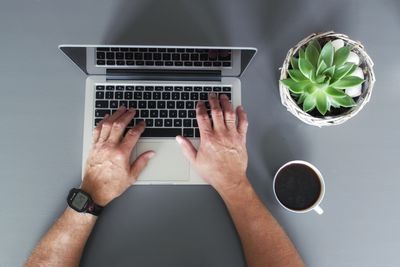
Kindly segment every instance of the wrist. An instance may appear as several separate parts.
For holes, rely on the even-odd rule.
[[[111,200],[106,199],[103,194],[93,186],[92,186],[85,182],[85,180],[84,180],[81,185],[80,188],[82,190],[88,194],[89,194],[95,204],[105,207]]]
[[[216,189],[216,190],[225,201],[228,201],[242,195],[246,192],[253,190],[251,185],[248,179],[244,174],[243,176],[239,176],[234,178],[232,176],[230,179],[238,182],[228,185],[222,185],[214,188]]]
[[[75,210],[68,206],[65,211],[64,213],[70,221],[76,224],[86,224],[95,222],[97,220],[97,216],[94,215],[89,213],[83,213],[75,211]]]

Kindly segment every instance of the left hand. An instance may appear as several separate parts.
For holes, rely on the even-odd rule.
[[[128,110],[124,107],[120,107],[115,113],[110,116],[106,115],[104,119],[98,124],[93,133],[93,144],[86,163],[86,167],[81,189],[90,194],[96,204],[105,206],[114,199],[119,196],[136,181],[139,175],[147,164],[151,157],[156,153],[152,151],[143,152],[131,165],[130,160],[131,153],[140,136],[145,129],[145,125],[143,121],[130,130],[123,136],[125,129],[134,116],[136,111],[133,108]]]

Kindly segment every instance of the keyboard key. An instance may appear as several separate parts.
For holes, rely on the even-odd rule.
[[[134,99],[138,100],[141,99],[142,99],[142,92],[134,92]]]
[[[115,99],[123,99],[123,92],[115,92]]]
[[[170,93],[168,92],[163,92],[162,95],[162,99],[165,100],[169,100],[170,98]]]
[[[98,108],[108,108],[108,101],[104,101],[104,100],[102,101],[100,100],[95,102],[95,107]]]
[[[126,90],[129,91],[133,91],[134,90],[134,86],[126,86]]]
[[[136,89],[138,91],[143,91],[144,90],[144,86],[136,86],[135,90]]]
[[[106,90],[111,90],[112,92],[115,88],[115,87],[111,85],[107,85],[109,86],[106,86]]]
[[[180,119],[175,119],[173,120],[174,126],[175,127],[182,127],[182,120]]]
[[[196,128],[195,131],[195,137],[200,137],[200,132],[198,128]]]
[[[105,94],[103,93],[105,92],[97,91],[96,94],[96,99],[104,99]]]
[[[189,110],[188,113],[188,117],[191,118],[196,118],[196,111],[194,110]]]
[[[157,66],[164,66],[164,62],[160,61],[156,61],[155,64]]]
[[[155,119],[155,127],[162,127],[163,125],[163,120],[161,119]]]
[[[179,117],[180,118],[186,118],[187,116],[187,111],[185,110],[179,110],[179,115],[178,113]]]
[[[176,92],[173,92],[172,95],[172,99],[175,100],[179,100],[180,98],[180,93]]]
[[[193,63],[191,62],[184,62],[184,65],[187,66],[193,66]]]
[[[136,65],[141,66],[145,65],[144,64],[144,61],[136,61]]]
[[[126,65],[130,65],[130,66],[134,65],[134,61],[132,61],[128,60],[127,62],[126,60]]]
[[[95,119],[94,124],[96,126],[100,123],[102,119]]]
[[[125,65],[125,61],[121,60],[119,60],[115,63],[117,63],[117,65]]]
[[[173,62],[171,61],[166,61],[165,64],[165,66],[173,66]]]
[[[165,89],[165,91],[173,91],[173,87],[171,86],[166,86]]]
[[[144,118],[148,118],[149,116],[149,111],[147,110],[140,110],[140,117]]]
[[[194,109],[195,107],[194,106],[194,102],[192,101],[187,101],[186,104],[186,109]]]
[[[143,54],[141,53],[135,53],[134,56],[135,60],[142,60],[143,58]]]
[[[188,100],[189,98],[189,93],[185,92],[181,93],[181,99],[184,100]]]
[[[97,65],[105,65],[106,63],[106,61],[104,60],[97,60],[96,64],[97,62]]]
[[[164,109],[166,106],[166,102],[164,101],[157,101],[157,108],[160,109]]]
[[[116,109],[117,107],[118,109],[118,101],[114,100],[110,101],[110,108]]]
[[[172,118],[176,118],[177,116],[177,110],[169,110],[169,117]]]
[[[198,126],[197,119],[193,119],[192,122],[193,127],[198,128]]]
[[[148,101],[148,108],[151,109],[155,109],[156,107],[156,101]]]
[[[139,109],[144,109],[148,106],[147,105],[146,101],[139,101],[138,104]]]
[[[186,128],[184,129],[183,130],[183,136],[188,137],[194,137],[194,130],[189,128],[190,129]]]
[[[144,92],[143,97],[145,99],[151,99],[151,92]]]
[[[185,108],[184,105],[185,107],[185,102],[183,101],[177,101],[176,104],[176,108],[179,109],[184,109]]]
[[[115,61],[113,60],[107,60],[107,65],[115,65]]]
[[[165,53],[162,55],[162,57],[164,61],[168,61],[171,60],[171,54]]]
[[[122,101],[119,101],[119,106],[129,107],[128,106],[128,101],[124,100],[120,100]]]
[[[136,110],[137,106],[137,101],[129,101],[129,108],[135,108]]]
[[[107,52],[106,55],[106,59],[111,59],[109,60],[114,59],[114,53],[112,52]]]
[[[124,97],[125,99],[129,100],[133,98],[133,93],[131,92],[125,92]]]
[[[158,110],[153,110],[155,109],[151,110],[150,111],[150,117],[154,118],[158,118]]]
[[[138,48],[129,48],[129,51],[136,52],[138,51]]]
[[[191,127],[191,121],[193,120],[189,119],[184,119],[183,122],[183,126],[186,127]]]
[[[129,52],[130,53],[125,53],[125,59],[128,60],[132,60],[133,58],[133,53]]]
[[[159,113],[160,117],[163,118],[167,118],[168,116],[168,110],[164,109],[165,110],[160,110]]]
[[[189,86],[185,86],[184,89],[184,91],[192,91],[193,89],[193,87]]]
[[[199,60],[199,55],[197,54],[191,54],[190,59],[190,60],[195,61]]]
[[[172,127],[172,119],[165,119],[164,122],[165,127]]]
[[[106,99],[114,99],[114,92],[106,92]]]
[[[163,86],[155,86],[155,91],[163,91]]]
[[[174,89],[174,91],[183,91],[183,87],[181,86],[175,86]]]
[[[208,92],[211,91],[212,91],[212,87],[208,86],[206,86],[205,88],[204,86],[204,91]]]
[[[153,55],[153,59],[157,61],[160,61],[162,57],[161,54],[162,53],[154,53]]]
[[[157,48],[158,52],[166,52],[166,48],[158,48],[158,50]]]
[[[192,92],[191,94],[190,92],[190,99],[193,100],[198,100],[199,98],[199,94],[197,93]]]
[[[96,109],[95,112],[95,117],[98,117],[103,118],[106,114],[110,114],[111,113],[109,109]]]
[[[111,51],[119,51],[119,48],[117,47],[113,47],[112,46]]]
[[[231,67],[231,62],[223,62],[223,67]]]
[[[202,91],[202,87],[198,86],[196,86],[195,88],[194,86],[194,91]]]
[[[123,91],[124,90],[124,86],[116,86],[116,90],[122,91],[121,90]]]
[[[116,59],[124,59],[124,53],[120,52],[117,52],[115,55]]]
[[[208,59],[208,54],[200,54],[200,60],[203,61],[207,61]]]
[[[109,48],[107,47],[99,47],[98,46],[97,51],[109,51]]]
[[[224,85],[223,90],[225,92],[231,91],[231,87],[225,87]]]
[[[213,64],[212,63],[207,61],[203,63],[204,67],[209,67]]]
[[[186,61],[189,60],[189,54],[185,53],[183,54],[181,54],[181,59],[182,61]]]
[[[157,100],[161,99],[161,92],[153,92],[153,97],[151,97],[155,100]]]
[[[181,60],[180,59],[180,54],[174,53],[176,54],[172,54],[172,60],[177,61]]]
[[[157,52],[157,48],[149,48],[148,51],[151,52]]]
[[[200,100],[207,100],[208,98],[208,93],[200,93]]]
[[[202,65],[202,62],[196,61],[195,63],[194,61],[194,66],[199,67],[203,66]]]
[[[145,86],[145,91],[153,91],[154,90],[154,86]]]
[[[179,61],[175,61],[174,64],[176,66],[183,66],[183,63]]]
[[[153,125],[153,119],[146,119],[145,122],[147,127],[152,127]]]
[[[97,85],[96,88],[96,90],[104,90],[105,88],[105,86],[103,85]]]
[[[145,137],[176,137],[177,135],[181,135],[182,133],[181,129],[171,128],[146,128],[142,135],[140,136]]]
[[[167,108],[170,109],[174,109],[175,107],[175,102],[173,101],[167,101]]]
[[[148,66],[154,66],[154,61],[145,61],[145,65]]]
[[[152,59],[152,54],[150,53],[144,53],[144,60],[152,60],[153,58]]]

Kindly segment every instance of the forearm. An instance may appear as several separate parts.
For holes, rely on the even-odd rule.
[[[41,240],[26,263],[25,267],[42,266],[62,267],[78,266],[79,264],[83,249],[96,221],[97,217],[90,214],[82,213],[77,212],[68,207],[63,214]]]
[[[292,243],[284,231],[259,199],[247,179],[244,179],[244,182],[236,188],[228,191],[218,190],[221,196],[225,202],[241,239],[248,266],[252,267],[259,266],[304,266],[300,256]]]

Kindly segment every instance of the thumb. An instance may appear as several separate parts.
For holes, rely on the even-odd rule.
[[[132,183],[135,182],[140,174],[144,169],[147,165],[149,161],[155,154],[155,152],[153,151],[149,151],[142,153],[131,165],[130,172],[132,180],[133,179]]]
[[[176,136],[176,140],[180,146],[183,153],[188,160],[192,163],[194,162],[196,157],[197,151],[195,147],[193,145],[187,138],[180,136]]]

